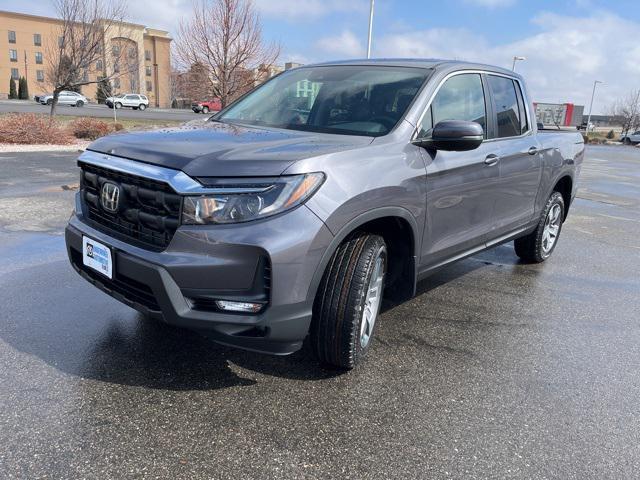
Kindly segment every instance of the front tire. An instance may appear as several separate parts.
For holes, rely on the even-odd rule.
[[[76,107],[83,107],[84,103],[82,100],[78,100],[76,103]]]
[[[204,108],[203,106],[202,113],[205,114],[209,113],[209,108],[205,106]]]
[[[114,106],[115,106],[116,109],[121,109],[122,107],[122,103],[118,102],[116,102]]]
[[[352,369],[362,361],[370,346],[375,324],[382,301],[387,263],[387,247],[382,237],[364,232],[356,232],[350,236],[340,245],[330,261],[319,287],[313,310],[313,321],[311,331],[311,343],[318,359],[325,364],[344,369]]]
[[[558,242],[565,216],[565,204],[562,195],[558,192],[553,192],[549,198],[541,214],[539,222],[535,230],[530,234],[515,240],[514,245],[516,254],[524,261],[534,263],[541,263],[551,256]]]

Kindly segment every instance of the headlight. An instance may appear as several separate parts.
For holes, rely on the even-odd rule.
[[[215,193],[199,196],[187,196],[184,200],[182,214],[182,224],[223,224],[245,222],[274,215],[298,206],[309,198],[323,182],[325,177],[323,173],[312,173],[303,175],[285,176],[266,181],[259,180],[249,183],[239,179],[219,181],[212,186]]]

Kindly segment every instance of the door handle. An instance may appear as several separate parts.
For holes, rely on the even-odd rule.
[[[528,153],[530,155],[535,155],[539,152],[537,147],[533,146],[529,148]]]
[[[490,154],[485,158],[484,163],[488,166],[493,166],[497,164],[500,159],[497,155],[493,154]]]

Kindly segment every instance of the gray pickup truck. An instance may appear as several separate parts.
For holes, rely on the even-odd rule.
[[[360,363],[369,349],[383,298],[401,302],[415,294],[417,282],[441,266],[514,239],[515,253],[526,262],[544,262],[553,252],[573,199],[584,152],[583,138],[576,132],[539,133],[523,78],[511,71],[485,65],[439,60],[362,60],[306,66],[283,73],[250,92],[200,126],[111,135],[97,140],[79,157],[80,188],[66,234],[67,253],[74,268],[93,285],[149,317],[189,328],[206,329],[220,343],[261,352],[288,354],[300,349],[306,339],[322,363],[349,369]]]

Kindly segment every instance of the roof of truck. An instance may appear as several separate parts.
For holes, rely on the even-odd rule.
[[[479,63],[456,60],[436,59],[404,58],[377,58],[373,59],[357,59],[333,61],[324,62],[306,66],[350,65],[375,65],[404,67],[427,68],[466,69],[478,69],[499,72],[514,76],[519,76],[515,72],[501,67]]]

